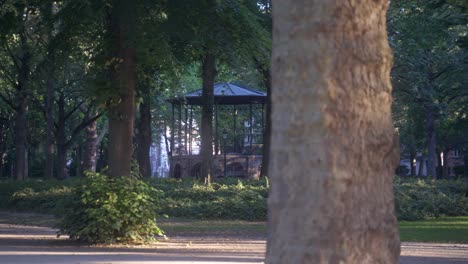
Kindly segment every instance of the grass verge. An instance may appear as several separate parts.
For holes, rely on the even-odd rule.
[[[259,221],[254,222],[238,220],[198,220],[179,218],[174,218],[164,219],[158,219],[158,224],[166,233],[169,237],[174,236],[222,236],[229,237],[233,236],[254,237],[261,237],[266,238],[267,229],[265,222]],[[446,243],[468,243],[468,216],[463,216],[459,217],[448,217],[419,221],[400,221],[400,231],[401,241],[406,242],[423,242]],[[54,226],[55,220],[52,216],[29,213],[15,213],[0,211],[0,224],[16,224],[46,226]]]
[[[468,243],[468,216],[462,216],[458,217],[446,217],[428,220],[418,221],[400,221],[400,233],[401,241],[406,242],[426,242],[449,243]]]

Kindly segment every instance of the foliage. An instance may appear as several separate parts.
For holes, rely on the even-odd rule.
[[[463,165],[456,165],[458,166],[454,166],[453,169],[454,174],[458,176],[463,176],[465,172],[465,166]]]
[[[41,180],[15,181],[0,181],[0,209],[20,210],[19,211],[25,210],[43,213],[55,214],[59,215],[63,213],[64,205],[65,202],[71,195],[72,190],[81,183],[79,180],[72,179],[74,180],[61,181],[53,180],[45,181]]]
[[[199,182],[191,180],[186,180],[178,181],[170,179],[152,181],[153,185],[158,189],[164,191],[164,197],[161,202],[161,212],[170,216],[206,219],[228,219],[251,220],[266,220],[267,206],[266,201],[268,194],[268,182],[265,180],[247,180],[243,181],[236,179],[228,179],[221,181],[215,182],[209,185],[205,185]]]
[[[268,196],[269,184],[267,179],[255,180],[243,180],[230,178],[215,181],[207,186],[194,179],[153,179],[148,183],[158,190],[154,195],[158,214],[174,217],[205,219],[262,220],[266,220],[267,210],[266,200]],[[465,179],[435,180],[397,177],[394,182],[397,215],[399,220],[418,220],[443,216],[462,216],[468,214],[468,184]],[[6,182],[0,182],[0,208],[6,209],[25,210],[46,213],[52,213],[62,217],[66,204],[69,199],[76,202],[76,189],[82,189],[90,179],[85,180]],[[102,187],[101,192],[95,194],[104,195],[103,191],[113,187]]]
[[[135,243],[148,242],[154,240],[154,235],[163,235],[163,233],[156,224],[156,219],[157,201],[159,194],[154,188],[142,181],[132,177],[126,177],[110,178],[102,174],[95,174],[89,173],[83,183],[73,191],[73,197],[66,206],[65,214],[59,223],[60,230],[63,234],[67,234],[73,239],[96,243]]]
[[[454,180],[440,180],[418,179],[411,178],[407,179],[400,178],[396,178],[394,184],[396,207],[397,216],[399,220],[418,220],[442,216],[462,216],[468,214],[468,198],[466,195],[467,189],[467,185],[466,181],[462,179]]]
[[[414,155],[417,151],[421,151],[425,154],[434,155],[436,147],[442,150],[457,148],[465,144],[466,126],[467,121],[466,108],[467,93],[466,89],[468,64],[466,59],[468,55],[467,47],[462,40],[466,39],[468,18],[466,2],[445,0],[398,0],[392,1],[388,14],[388,27],[389,41],[394,53],[394,66],[392,70],[391,77],[394,90],[394,112],[395,124],[400,135],[403,155]],[[431,137],[436,134],[437,144],[429,144]]]

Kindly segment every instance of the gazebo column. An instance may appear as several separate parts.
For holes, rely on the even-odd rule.
[[[250,151],[252,151],[253,135],[253,124],[252,120],[253,114],[252,103],[250,103],[249,106],[249,135],[250,133],[249,139]]]
[[[178,145],[177,147],[179,155],[182,155],[182,146],[181,148],[182,142],[182,104],[179,104],[178,115],[179,122],[178,125]]]
[[[190,106],[190,110],[189,125],[189,154],[192,155],[192,138],[193,132],[192,128],[193,112],[193,106]]]
[[[215,139],[214,143],[215,155],[218,155],[219,151],[219,140],[218,135],[219,137],[218,130],[218,104],[215,103]]]
[[[265,104],[262,103],[261,106],[261,127],[262,131],[261,132],[262,138],[261,142],[263,146],[264,141],[265,125],[265,118],[264,114],[265,112]]]
[[[234,106],[234,110],[233,127],[234,137],[233,144],[234,152],[238,152],[237,149],[237,108],[235,104]]]
[[[170,148],[169,159],[170,157],[170,177],[174,177],[173,172],[174,160],[173,162],[175,144],[174,140],[175,134],[175,108],[174,103],[171,104],[172,108],[172,115],[170,131],[171,135]]]
[[[184,134],[184,140],[185,154],[189,153],[188,152],[188,109],[187,105],[184,105],[185,114],[184,121],[184,125],[185,129]]]

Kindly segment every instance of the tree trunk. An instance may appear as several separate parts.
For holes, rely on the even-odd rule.
[[[102,170],[108,165],[107,160],[108,155],[107,154],[107,147],[104,147],[104,142],[99,143],[101,144],[97,144],[100,146],[99,149],[99,154],[96,167],[96,171],[100,171]]]
[[[421,157],[419,165],[418,173],[418,177],[422,177],[423,176],[424,160],[425,156],[423,155],[421,155]]]
[[[17,102],[18,106],[16,110],[15,131],[15,178],[18,180],[24,180],[27,178],[26,169],[27,163],[26,159],[27,145],[27,114],[28,110],[27,103],[27,95],[20,95]]]
[[[269,158],[271,139],[270,141],[271,133],[271,95],[271,78],[269,69],[262,69],[264,85],[266,86],[267,98],[265,118],[265,124],[264,129],[265,129],[263,137],[263,148],[262,165],[260,175],[260,177],[264,177],[268,176]]]
[[[54,114],[54,83],[53,79],[49,77],[47,84],[46,107],[46,121],[47,125],[46,126],[45,157],[46,161],[45,162],[45,167],[44,174],[45,178],[49,179],[53,179],[54,175],[54,119],[55,121]],[[49,74],[53,74],[52,70]]]
[[[28,90],[30,65],[29,67],[30,59],[30,55],[26,51],[21,60],[21,66],[18,78],[17,97],[17,101],[15,127],[15,178],[18,180],[24,180],[28,177],[27,146],[27,126],[28,122],[27,117],[29,109],[28,108],[29,99]],[[21,36],[22,42],[25,42],[24,36]],[[25,43],[23,43],[23,47],[25,50]]]
[[[441,164],[443,163],[442,172],[442,178],[446,179],[450,178],[449,172],[448,159],[448,155],[449,151],[448,149],[444,149],[443,154],[443,161],[444,162],[439,163]]]
[[[416,164],[414,162],[416,158],[416,154],[415,152],[411,152],[410,155],[410,176],[415,176],[416,172]]]
[[[203,87],[202,92],[201,136],[201,154],[202,162],[201,175],[205,180],[206,184],[211,182],[213,161],[212,157],[213,153],[213,118],[214,96],[214,81],[216,73],[215,57],[208,52],[203,59],[202,68]]]
[[[67,152],[65,124],[66,119],[65,116],[65,96],[62,91],[59,96],[58,107],[58,114],[57,137],[57,179],[63,179],[67,178],[68,174],[66,165],[67,161]]]
[[[116,94],[109,107],[109,132],[108,153],[109,177],[130,176],[131,172],[131,165],[133,154],[133,137],[134,125],[135,103],[135,96],[137,75],[136,68],[136,52],[133,40],[131,36],[135,35],[134,29],[136,18],[135,1],[114,0],[112,6],[109,24],[109,31],[111,35],[111,50],[110,59],[114,62],[111,68],[111,82]]]
[[[433,112],[433,110],[429,108],[425,108],[426,112],[426,127],[427,143],[428,159],[427,172],[427,176],[432,176],[435,180],[437,176],[436,170],[437,164],[436,137],[435,124],[435,120]]]
[[[73,160],[74,160],[75,166],[75,177],[82,177],[83,172],[82,159],[83,154],[82,151],[82,147],[79,145],[78,145],[75,151],[75,156]]]
[[[1,117],[0,132],[0,179],[2,179],[5,175],[5,170],[7,151],[7,124],[7,118],[5,118]],[[4,113],[0,113],[1,116]]]
[[[151,121],[150,102],[151,101],[147,100],[140,104],[140,114],[137,126],[138,131],[138,135],[137,156],[140,172],[141,175],[145,178],[151,178],[151,171],[150,158],[149,154],[151,145]]]
[[[97,156],[98,135],[97,130],[97,121],[92,121],[86,128],[86,141],[84,146],[83,155],[83,171],[85,171],[96,172]]]
[[[324,0],[308,1],[276,0],[273,4],[273,18],[274,26],[272,68],[272,131],[269,173],[271,186],[268,203],[269,237],[267,247],[267,263],[396,263],[399,255],[399,241],[398,226],[394,211],[394,201],[392,181],[399,158],[398,145],[391,118],[391,86],[389,76],[392,60],[386,32],[386,12],[389,1],[332,1]]]

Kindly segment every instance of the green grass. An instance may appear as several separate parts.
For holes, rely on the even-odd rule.
[[[158,218],[158,224],[166,233],[168,237],[179,236],[225,236],[266,237],[267,230],[265,222],[261,221],[223,220],[200,220],[180,218],[168,218],[170,219]],[[468,243],[468,216],[460,217],[448,217],[419,221],[400,221],[400,231],[401,241],[406,242],[425,242],[448,243]],[[48,226],[53,226],[55,222],[54,216],[37,214],[0,212],[0,224],[18,224]]]
[[[227,237],[232,236],[261,237],[266,237],[267,230],[266,227],[266,222],[260,221],[226,220],[200,220],[192,219],[174,218],[166,219],[160,218],[158,221],[158,225],[169,237],[174,235],[178,236],[182,235],[189,236],[223,236]]]
[[[448,217],[419,221],[404,221],[400,222],[400,233],[401,241],[406,242],[428,242],[451,243],[468,243],[468,216],[463,216],[459,217]]]

